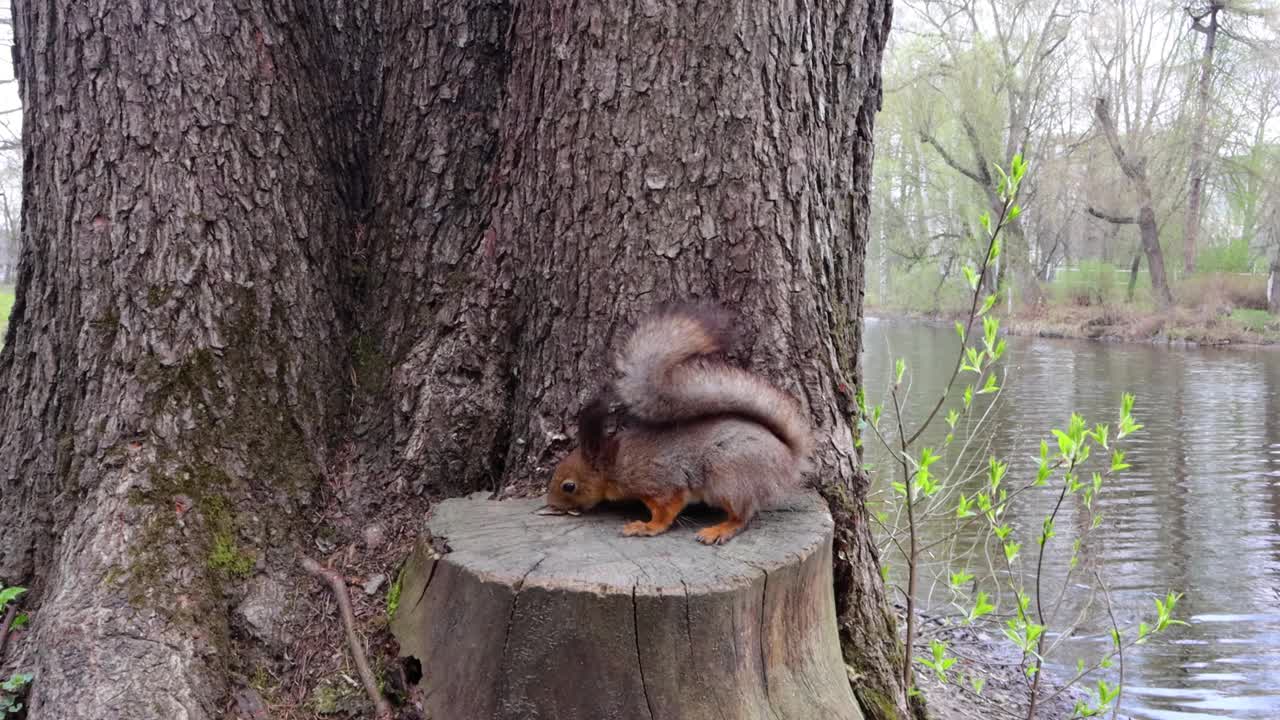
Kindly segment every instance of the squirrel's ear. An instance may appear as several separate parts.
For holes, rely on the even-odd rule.
[[[578,428],[579,446],[586,461],[593,467],[608,459],[612,443],[608,437],[607,426],[610,415],[610,405],[613,399],[612,388],[606,387],[596,394],[580,412],[578,418]]]

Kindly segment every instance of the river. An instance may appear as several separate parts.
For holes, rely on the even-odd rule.
[[[1105,486],[1098,501],[1106,517],[1088,544],[1086,565],[1099,568],[1110,593],[1112,609],[1122,627],[1154,617],[1154,599],[1171,590],[1183,593],[1176,615],[1190,624],[1126,652],[1123,714],[1145,720],[1280,719],[1280,351],[1273,349],[1174,349],[1164,346],[1010,337],[1004,364],[1009,376],[978,439],[990,442],[990,452],[1010,463],[1009,486],[1033,474],[1041,438],[1057,448],[1050,428],[1064,427],[1073,411],[1091,423],[1115,421],[1123,392],[1136,394],[1134,417],[1145,427],[1125,443],[1131,469]],[[908,426],[917,426],[954,367],[958,338],[953,328],[868,318],[862,360],[869,400],[884,400],[896,357],[906,358],[909,370]],[[1050,659],[1050,667],[1060,679],[1073,673],[1077,657],[1092,661],[1109,646],[1106,602],[1084,585],[1092,580],[1076,571],[1060,617],[1083,612],[1084,622]],[[1039,529],[1061,486],[1022,496],[1008,517],[1022,537],[1023,563],[1033,562]],[[1059,517],[1048,555],[1057,559],[1048,573],[1046,588],[1058,588],[1083,511],[1077,503],[1067,503]],[[887,489],[888,451],[868,437],[866,455],[877,491]],[[951,596],[944,584],[921,584],[927,607],[943,613]],[[926,444],[939,448],[946,429],[941,417],[923,438]],[[937,524],[924,528],[924,545],[953,525]],[[899,558],[889,552],[891,580],[901,578]],[[987,578],[979,588],[994,593],[997,583]],[[930,470],[944,470],[944,460]]]

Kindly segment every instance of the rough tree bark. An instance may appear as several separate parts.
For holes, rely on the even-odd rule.
[[[1224,6],[1215,0],[1201,13],[1194,13],[1189,6],[1187,10],[1192,18],[1192,28],[1205,35],[1205,44],[1201,59],[1197,87],[1195,117],[1192,131],[1188,171],[1190,182],[1187,203],[1184,236],[1184,269],[1189,274],[1195,271],[1198,240],[1200,228],[1204,178],[1206,172],[1205,147],[1213,65],[1219,25],[1219,13]]]
[[[1167,309],[1174,304],[1166,276],[1164,260],[1160,243],[1152,193],[1146,170],[1146,157],[1128,154],[1121,143],[1115,123],[1110,113],[1109,104],[1105,98],[1095,98],[1094,114],[1110,148],[1122,171],[1129,180],[1136,196],[1138,213],[1136,218],[1139,229],[1141,246],[1147,258],[1153,293],[1159,305]]]
[[[889,0],[848,0],[816,6],[507,3],[499,0],[383,0],[225,4],[177,0],[161,5],[14,3],[16,50],[27,137],[18,295],[0,362],[3,445],[0,466],[0,581],[32,587],[33,633],[22,649],[36,673],[32,718],[214,718],[264,644],[234,610],[253,586],[303,584],[296,561],[317,532],[342,534],[374,517],[420,512],[429,498],[491,488],[515,495],[539,489],[550,465],[567,449],[574,415],[606,365],[613,334],[659,300],[712,295],[737,306],[749,331],[743,358],[803,398],[823,436],[815,475],[836,519],[833,574],[843,649],[860,703],[870,719],[909,714],[896,672],[901,657],[861,502],[865,493],[848,417],[857,385],[873,126],[880,99],[880,61],[890,22]],[[321,528],[309,509],[334,487],[350,526]]]

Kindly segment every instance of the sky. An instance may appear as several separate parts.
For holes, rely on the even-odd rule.
[[[13,28],[11,22],[11,0],[0,0],[0,38],[0,140],[20,140],[21,123],[20,100],[12,60],[12,50]]]

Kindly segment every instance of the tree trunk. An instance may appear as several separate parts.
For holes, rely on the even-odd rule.
[[[1142,255],[1142,251],[1135,253],[1130,268],[1126,296],[1128,304],[1133,302],[1136,285]]]
[[[1184,269],[1188,275],[1195,271],[1198,240],[1201,222],[1201,209],[1204,179],[1206,173],[1205,150],[1212,72],[1218,29],[1218,15],[1221,7],[1216,1],[1211,3],[1207,11],[1208,25],[1201,25],[1202,18],[1193,18],[1193,28],[1205,34],[1205,43],[1201,61],[1198,81],[1194,124],[1192,130],[1188,171],[1190,181],[1184,235]]]
[[[1165,266],[1158,234],[1158,228],[1148,181],[1144,175],[1138,182],[1139,207],[1138,222],[1141,244],[1148,259],[1148,266],[1153,292],[1159,305],[1167,309],[1173,305],[1173,299],[1165,272]]]
[[[1133,187],[1137,197],[1139,231],[1142,248],[1147,257],[1153,293],[1158,304],[1167,309],[1174,304],[1165,273],[1165,266],[1159,238],[1150,184],[1146,171],[1146,158],[1142,156],[1131,156],[1123,147],[1109,109],[1109,104],[1105,98],[1096,98],[1094,108],[1095,116],[1119,165]]]
[[[712,296],[736,305],[749,329],[744,359],[803,399],[824,437],[814,472],[835,519],[832,568],[843,653],[867,718],[905,717],[909,713],[896,671],[901,658],[862,504],[866,489],[848,420],[857,386],[873,123],[880,101],[880,60],[890,23],[889,0],[849,0],[801,10],[765,5],[636,6],[614,0],[571,7],[483,0],[354,2],[209,4],[182,0],[160,6],[96,6],[67,2],[15,4],[16,57],[24,106],[26,169],[17,298],[0,361],[3,445],[0,463],[0,582],[29,586],[34,631],[19,651],[35,672],[31,718],[214,718],[252,669],[286,655],[244,608],[264,588],[315,587],[296,567],[317,536],[348,545],[371,520],[415,522],[431,498],[490,488],[509,495],[538,491],[573,433],[572,419],[606,366],[614,332],[666,298]],[[268,603],[278,624],[315,625],[306,608]]]
[[[1267,285],[1267,295],[1268,309],[1271,314],[1280,316],[1280,248],[1277,248],[1276,254],[1273,257],[1269,271]]]

